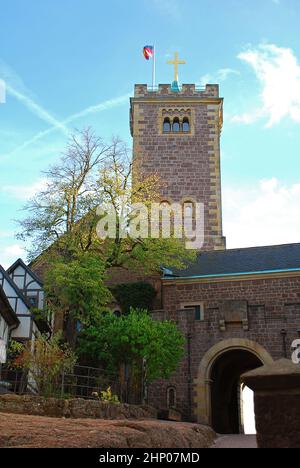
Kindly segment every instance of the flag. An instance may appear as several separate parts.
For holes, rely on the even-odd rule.
[[[154,46],[145,46],[143,49],[143,54],[146,60],[150,60],[148,59],[153,58],[154,54]]]

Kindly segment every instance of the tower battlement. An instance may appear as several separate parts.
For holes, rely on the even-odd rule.
[[[184,84],[178,88],[178,91],[174,92],[172,85],[168,84],[160,84],[153,89],[145,84],[135,84],[134,95],[135,98],[144,97],[150,98],[167,97],[169,96],[173,98],[180,97],[190,97],[213,98],[219,98],[219,84],[208,84],[204,87],[199,87],[194,84]]]

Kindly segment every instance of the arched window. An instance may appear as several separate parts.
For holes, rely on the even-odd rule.
[[[195,205],[196,204],[192,202],[194,201],[184,201],[183,206],[183,211],[184,217],[188,218],[192,218],[194,215]]]
[[[197,226],[196,221],[196,207],[195,203],[191,200],[186,200],[183,204],[183,215],[184,231],[187,238],[194,238]]]
[[[165,209],[170,208],[170,202],[168,200],[164,200],[160,202],[160,209]]]
[[[164,120],[163,127],[163,132],[167,133],[171,132],[171,125],[170,120],[169,118],[165,118]]]
[[[175,387],[169,387],[167,390],[167,407],[170,408],[175,408],[176,406],[176,391]]]
[[[180,123],[178,118],[176,118],[178,117],[174,118],[172,127],[172,131],[175,132],[180,132]]]
[[[190,125],[189,120],[186,116],[183,120],[183,124],[182,126],[183,132],[189,132],[190,130]]]

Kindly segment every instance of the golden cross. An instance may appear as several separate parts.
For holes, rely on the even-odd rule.
[[[167,61],[167,64],[172,65],[174,65],[174,81],[177,82],[178,82],[178,65],[182,64],[186,64],[186,62],[182,60],[179,60],[179,53],[177,52],[175,52],[174,60],[172,61]]]

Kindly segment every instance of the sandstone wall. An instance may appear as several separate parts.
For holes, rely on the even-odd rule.
[[[164,282],[163,299],[163,310],[152,314],[155,319],[174,320],[186,337],[190,335],[191,356],[192,398],[195,418],[195,413],[198,402],[195,382],[198,376],[199,368],[202,358],[213,346],[222,341],[237,338],[244,340],[250,340],[259,344],[276,360],[284,357],[283,337],[280,333],[282,329],[286,330],[285,338],[287,357],[290,358],[290,347],[293,340],[297,338],[297,332],[300,322],[300,276],[285,277],[237,280],[217,280],[209,279],[209,282],[200,280],[184,284],[176,281]],[[167,404],[167,391],[170,386],[176,388],[176,408],[182,412],[184,418],[188,418],[189,414],[188,379],[188,355],[186,346],[186,353],[179,369],[169,381],[161,381],[149,388],[149,403],[164,409]],[[222,324],[223,317],[222,303],[227,300],[246,301],[247,322],[238,321]],[[204,305],[204,320],[197,321],[192,313],[182,310],[182,303],[199,303]]]
[[[0,395],[0,412],[41,416],[45,416],[63,418],[72,418],[111,419],[157,419],[157,411],[153,408],[146,406],[139,406],[124,404],[114,404],[93,400],[75,399],[65,400],[59,399],[28,396],[21,396],[12,394]]]

